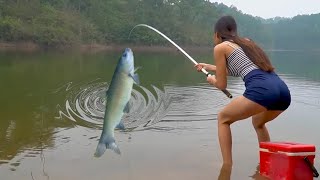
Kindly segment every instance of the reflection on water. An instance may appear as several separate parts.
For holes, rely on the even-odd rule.
[[[257,180],[269,180],[269,179],[265,177],[260,175],[259,170],[260,166],[259,168],[259,164],[256,168],[256,170],[254,174],[255,175],[250,176],[252,179]]]
[[[120,53],[116,52],[93,54],[72,54],[50,53],[28,54],[1,54],[0,69],[0,110],[0,179],[100,179],[108,174],[111,179],[213,179],[221,178],[264,179],[259,176],[257,164],[258,160],[256,138],[250,123],[234,126],[235,142],[234,146],[235,164],[232,169],[220,166],[221,161],[217,137],[216,118],[220,109],[230,101],[221,91],[207,85],[203,74],[195,71],[189,61],[177,53],[135,53],[135,64],[142,67],[139,71],[141,86],[134,85],[130,102],[133,108],[123,117],[125,126],[132,131],[116,131],[123,154],[120,158],[109,152],[99,160],[92,158],[100,134],[106,100],[105,94]],[[282,78],[287,82],[292,94],[292,105],[284,115],[271,125],[271,137],[277,139],[286,139],[319,144],[316,138],[320,135],[317,129],[320,104],[320,75],[318,70],[320,66],[319,55],[272,53],[272,60]],[[241,79],[229,77],[228,89],[235,97],[241,95],[244,89]],[[207,54],[195,54],[194,58],[209,62],[211,58],[211,51]],[[299,127],[299,134],[291,130]]]
[[[231,179],[232,167],[231,165],[224,165],[224,163],[221,167],[219,177],[218,175],[218,180],[229,180]]]

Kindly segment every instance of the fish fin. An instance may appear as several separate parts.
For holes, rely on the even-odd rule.
[[[122,121],[120,121],[120,122],[116,127],[116,128],[121,130],[125,130],[125,127]]]
[[[137,66],[134,70],[135,73],[137,70],[142,68],[140,65],[138,68]]]
[[[132,74],[134,75],[130,74],[129,76],[133,78],[134,82],[139,85],[140,83],[139,77],[138,74]]]
[[[120,155],[121,154],[120,150],[115,141],[114,137],[110,136],[105,136],[107,137],[101,137],[101,139],[99,141],[96,151],[94,155],[96,157],[101,157],[104,153],[107,150],[105,149],[110,149],[114,151],[116,153]]]
[[[125,107],[123,111],[125,113],[129,113],[130,109],[129,100]]]

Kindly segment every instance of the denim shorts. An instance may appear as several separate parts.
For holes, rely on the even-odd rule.
[[[280,79],[280,78],[277,74],[273,72],[269,73],[259,69],[256,69],[247,74],[244,78],[245,85],[246,89],[243,95],[247,98],[263,106],[269,110],[286,110],[289,106],[291,102],[291,96],[290,91],[284,81]]]

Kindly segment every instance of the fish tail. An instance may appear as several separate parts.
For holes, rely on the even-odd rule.
[[[110,149],[114,151],[116,153],[120,155],[121,154],[120,150],[115,141],[114,137],[110,135],[105,135],[107,136],[102,136],[99,141],[96,151],[94,155],[96,156],[94,157],[99,157],[103,155],[106,150],[106,149]]]

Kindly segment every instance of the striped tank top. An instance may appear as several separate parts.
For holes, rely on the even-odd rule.
[[[244,78],[247,74],[251,72],[252,70],[259,69],[259,67],[252,62],[249,57],[248,58],[242,49],[242,48],[237,46],[230,42],[226,41],[224,42],[228,44],[228,45],[234,49],[234,50],[227,58],[227,64],[228,74],[232,76]]]

